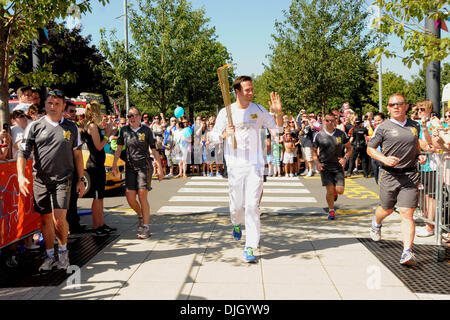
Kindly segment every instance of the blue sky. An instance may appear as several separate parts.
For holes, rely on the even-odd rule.
[[[263,63],[267,63],[266,55],[270,53],[269,44],[273,42],[271,36],[274,32],[274,24],[276,20],[283,21],[283,11],[289,8],[291,0],[230,0],[226,1],[212,0],[190,0],[193,9],[204,8],[206,17],[210,18],[210,25],[215,27],[218,40],[228,48],[232,55],[236,74],[259,75],[264,71]],[[92,43],[98,46],[100,39],[99,28],[109,30],[116,29],[118,39],[124,38],[123,5],[123,0],[110,0],[109,4],[103,8],[97,1],[92,1],[92,13],[88,13],[82,16],[81,20],[83,36],[92,35]],[[383,72],[390,71],[400,74],[409,81],[412,76],[418,73],[418,68],[415,64],[409,69],[403,65],[399,59],[383,59]],[[402,44],[396,39],[391,39],[392,48],[400,50]],[[128,4],[134,4],[135,0],[128,0]],[[131,31],[128,36],[131,37]]]

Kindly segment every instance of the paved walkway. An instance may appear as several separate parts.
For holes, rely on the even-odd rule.
[[[136,235],[137,220],[135,215],[126,210],[107,213],[105,219],[108,224],[119,228],[120,237],[80,269],[80,287],[70,286],[65,282],[58,287],[0,289],[0,299],[21,299],[36,300],[40,299],[115,300],[142,299],[187,300],[221,299],[226,300],[277,300],[304,299],[347,300],[351,299],[376,300],[406,299],[410,300],[425,299],[450,299],[450,294],[445,296],[413,293],[368,250],[357,238],[368,237],[370,215],[356,215],[340,216],[334,221],[326,221],[326,216],[264,215],[262,219],[262,237],[260,249],[255,252],[260,261],[254,265],[243,262],[243,241],[238,242],[232,237],[229,217],[215,214],[203,215],[151,216],[152,237],[147,240],[137,240]],[[400,240],[400,227],[398,215],[393,215],[384,222],[383,239]],[[434,243],[432,238],[418,239],[416,243]],[[84,216],[89,225],[90,216]]]

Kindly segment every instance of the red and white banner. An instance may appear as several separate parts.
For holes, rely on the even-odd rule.
[[[28,160],[25,173],[26,177],[31,182],[29,186],[30,196],[26,197],[20,194],[17,177],[17,167],[16,161],[0,163],[0,248],[14,242],[27,235],[40,229],[41,223],[39,214],[34,211],[33,207],[32,184],[32,160]]]

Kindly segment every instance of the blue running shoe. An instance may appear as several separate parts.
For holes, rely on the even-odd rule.
[[[335,214],[336,214],[334,210],[329,210],[328,219],[330,220],[334,220],[335,218]]]
[[[417,261],[415,256],[411,249],[408,249],[403,251],[400,261],[400,264],[405,265],[411,266],[415,266],[417,265]]]
[[[237,225],[233,225],[233,235],[236,240],[240,240],[242,236],[241,225],[239,224]]]
[[[246,262],[251,263],[252,263],[256,262],[256,258],[253,253],[253,249],[250,247],[246,247],[244,251],[244,255]]]

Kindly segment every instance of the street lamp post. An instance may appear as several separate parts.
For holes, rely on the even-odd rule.
[[[127,0],[124,0],[124,30],[125,46],[126,58],[128,61],[128,23],[127,4]],[[125,91],[126,111],[128,115],[129,107],[129,85],[127,77],[125,79]]]
[[[441,68],[440,61],[431,61],[426,68],[426,99],[433,101],[433,110],[435,113],[440,114],[440,72],[441,74],[440,66]],[[425,29],[439,39],[441,35],[440,32],[440,25],[436,26],[434,21],[427,17],[425,21]]]
[[[378,78],[379,88],[379,111],[380,113],[383,112],[382,90],[382,57],[380,57],[379,64]],[[381,18],[381,8],[382,7],[378,6],[378,19],[382,19]],[[381,45],[381,36],[379,33],[380,43]],[[380,20],[378,20],[377,25],[378,26],[379,26]]]

